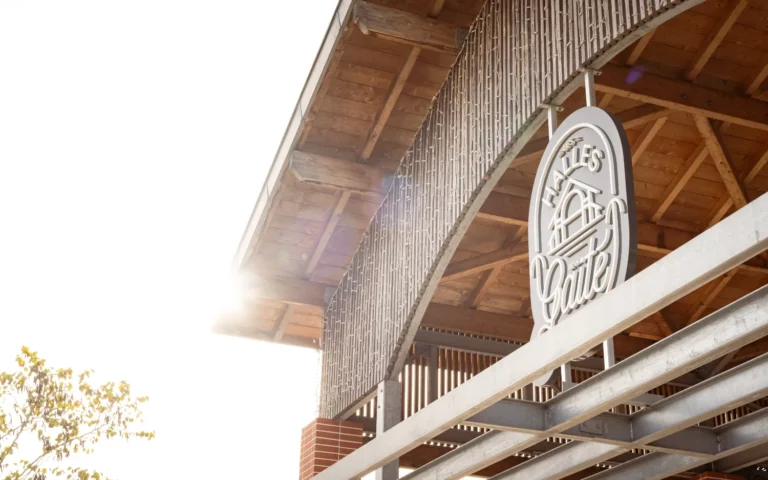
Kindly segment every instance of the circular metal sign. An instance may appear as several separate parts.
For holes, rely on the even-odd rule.
[[[635,207],[631,155],[625,133],[619,121],[607,112],[597,107],[584,107],[571,114],[555,132],[543,155],[535,180],[529,212],[529,246],[531,305],[534,321],[532,340],[555,327],[572,313],[621,283],[634,273],[637,246]],[[537,385],[545,384],[551,375],[538,380]]]

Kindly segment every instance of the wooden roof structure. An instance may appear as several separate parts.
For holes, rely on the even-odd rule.
[[[326,289],[337,286],[387,188],[388,178],[398,165],[455,59],[463,33],[485,2],[478,0],[376,0],[357,3],[357,14],[350,11],[339,30],[332,49],[315,67],[316,87],[299,125],[292,125],[284,140],[285,160],[269,192],[269,202],[252,222],[260,224],[253,236],[244,236],[238,259],[242,271],[250,273],[262,288],[255,288],[244,315],[222,324],[221,329],[259,338],[318,347]],[[768,4],[765,0],[707,1],[660,26],[613,60],[597,79],[599,105],[620,117],[632,146],[639,231],[638,271],[646,267],[768,189],[768,94],[764,82],[768,73]],[[525,239],[529,198],[539,159],[548,140],[543,128],[525,149],[521,159],[506,172],[465,235],[434,296],[422,326],[523,342],[530,333],[528,265],[514,245]],[[627,356],[768,283],[768,267],[759,256],[638,324],[617,339],[617,355]],[[734,365],[767,350],[763,342],[741,350],[730,361]],[[563,118],[583,104],[583,92],[576,92],[564,106]],[[403,32],[394,16],[405,17],[412,29]],[[699,115],[701,106],[709,110],[714,123]],[[752,113],[753,120],[732,116],[735,111]]]
[[[393,175],[457,57],[467,30],[483,7],[483,0],[347,0],[340,2],[237,252],[236,265],[248,283],[248,299],[243,311],[221,319],[217,327],[221,332],[319,349],[326,303],[342,278],[389,187]],[[612,59],[596,79],[599,106],[620,118],[631,144],[638,227],[638,271],[642,271],[768,190],[768,0],[707,0],[660,25]],[[529,202],[538,164],[548,141],[546,126],[537,132],[494,188],[461,240],[426,310],[416,342],[437,345],[440,364],[456,374],[439,385],[440,396],[529,339],[532,327],[526,239]],[[768,283],[768,256],[763,252],[615,336],[616,356],[625,359]],[[665,396],[768,352],[768,339],[760,339],[655,392]],[[428,404],[425,351],[415,344],[402,377],[413,399],[403,401],[405,418]],[[401,458],[401,465],[417,467],[477,435],[478,430],[462,429],[450,432]],[[563,105],[562,118],[584,105],[584,91],[575,91]],[[481,472],[489,475],[520,462],[519,456]],[[374,403],[357,412],[357,420],[370,423]],[[596,371],[587,365],[575,372],[578,382]],[[738,416],[766,405],[761,401],[732,415]],[[726,423],[727,415],[714,424]]]

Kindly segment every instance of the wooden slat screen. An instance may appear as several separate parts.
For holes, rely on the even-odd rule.
[[[395,175],[393,182],[326,310],[322,340],[323,358],[320,415],[330,418],[342,415],[372,392],[380,381],[398,377],[417,326],[440,276],[475,212],[510,162],[509,149],[523,143],[543,121],[542,103],[573,86],[582,66],[599,66],[640,34],[640,27],[651,27],[700,0],[489,0],[478,16],[455,63]]]

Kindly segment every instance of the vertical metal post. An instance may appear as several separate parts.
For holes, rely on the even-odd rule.
[[[561,383],[562,391],[566,391],[573,386],[571,366],[569,362],[562,365],[560,371],[561,369]]]
[[[553,137],[554,133],[558,126],[557,107],[553,106],[547,106],[548,131],[548,134],[550,139]]]
[[[586,106],[596,106],[595,79],[594,81],[595,73],[592,69],[584,69],[584,85],[586,97]],[[616,364],[613,338],[603,341],[604,368],[607,370]]]
[[[604,341],[603,344],[604,369],[607,370],[615,365],[615,355],[613,337]]]
[[[584,69],[584,84],[586,96],[586,105],[591,107],[592,106],[596,106],[595,81],[594,80],[594,71],[589,69]]]
[[[558,126],[558,120],[557,111],[561,108],[553,105],[547,105],[548,134],[551,141]],[[561,381],[562,391],[566,390],[572,386],[572,380],[570,362],[568,362],[560,367]]]
[[[385,380],[378,385],[377,396],[376,429],[378,435],[383,433],[401,421],[401,406],[400,383],[394,380]],[[375,476],[376,480],[397,480],[399,477],[399,459],[390,462],[378,469]]]
[[[427,403],[429,404],[433,402],[437,399],[438,389],[438,347],[434,345],[430,345],[429,350],[428,367],[428,384]]]

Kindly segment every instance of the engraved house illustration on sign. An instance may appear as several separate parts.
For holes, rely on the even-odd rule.
[[[596,231],[596,224],[603,220],[603,207],[596,202],[596,195],[602,191],[568,176],[566,180],[567,184],[559,199],[548,227],[551,232],[548,244],[549,248],[548,255],[558,255],[571,256],[586,246],[589,236]]]

